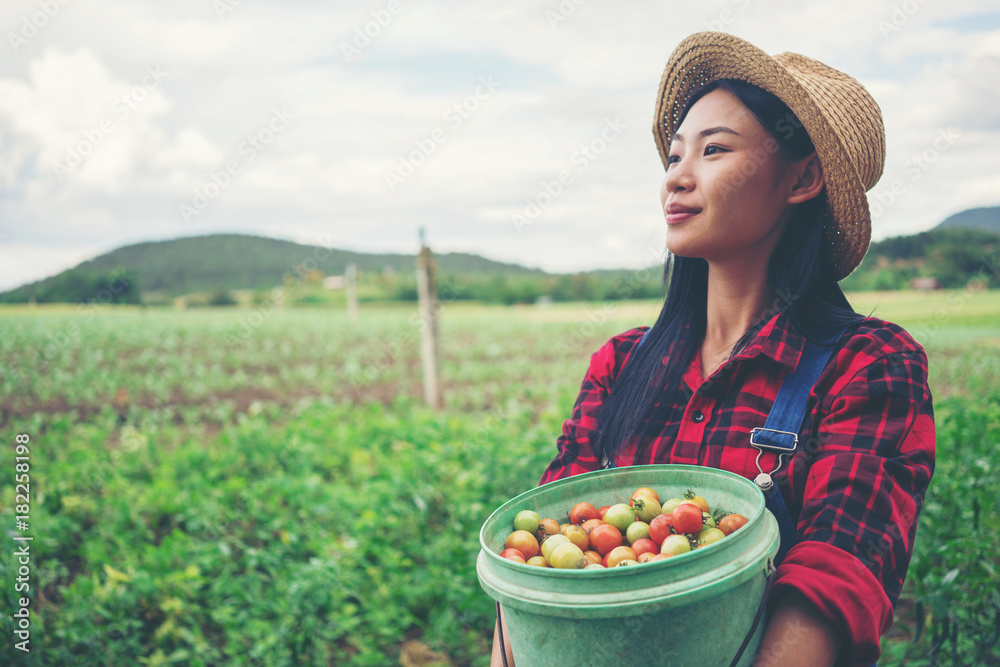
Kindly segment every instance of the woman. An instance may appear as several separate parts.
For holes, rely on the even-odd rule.
[[[854,312],[837,283],[860,264],[870,240],[870,216],[864,192],[876,184],[884,165],[884,130],[878,105],[857,81],[816,61],[789,52],[771,57],[743,40],[724,33],[698,33],[684,40],[672,55],[660,84],[654,132],[667,173],[660,193],[667,224],[667,297],[656,324],[616,335],[593,355],[572,415],[558,440],[558,453],[542,477],[542,483],[605,467],[658,463],[696,464],[726,469],[754,480],[770,472],[789,513],[794,543],[778,566],[768,602],[769,622],[755,665],[871,665],[879,657],[879,638],[889,627],[912,551],[918,515],[934,466],[935,437],[926,354],[899,326]],[[797,367],[807,343],[832,336],[832,353],[809,392],[796,451],[789,457],[750,444],[750,429],[763,427],[784,379]],[[493,664],[503,663],[496,645]]]

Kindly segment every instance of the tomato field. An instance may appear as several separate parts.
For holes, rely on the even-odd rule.
[[[413,305],[363,306],[357,325],[338,310],[298,308],[270,311],[220,308],[182,311],[137,308],[7,307],[0,310],[0,489],[3,618],[0,663],[34,665],[488,665],[495,609],[475,578],[479,526],[504,501],[534,486],[552,455],[562,422],[570,414],[589,355],[612,335],[656,318],[657,302],[640,301],[515,307],[447,303],[440,312],[445,408],[435,412],[422,406],[419,321]],[[883,638],[881,665],[1000,664],[1000,478],[1000,292],[862,293],[851,296],[856,308],[904,325],[928,352],[938,438],[937,466],[920,520],[915,551],[893,626]],[[15,649],[15,573],[15,434],[30,436],[31,654]]]

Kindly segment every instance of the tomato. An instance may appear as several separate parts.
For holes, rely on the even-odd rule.
[[[523,510],[517,514],[514,520],[514,526],[515,530],[522,530],[534,533],[538,530],[541,519],[537,513],[531,510]]]
[[[661,501],[659,494],[654,490],[648,487],[641,487],[634,492],[631,497],[633,500],[641,496],[646,495],[651,497],[655,499],[658,505]]]
[[[590,538],[591,546],[603,556],[615,548],[622,545],[623,539],[621,532],[616,528],[609,524],[604,524],[593,529],[590,534]]]
[[[605,569],[604,565],[600,563],[591,563],[587,565],[582,569]]]
[[[696,534],[702,530],[703,522],[702,510],[697,506],[691,503],[682,503],[672,512],[672,524],[674,528],[678,533],[691,534]]]
[[[536,556],[539,552],[539,547],[538,542],[534,535],[530,532],[522,530],[517,530],[509,535],[504,547],[517,549],[524,557],[529,558]]]
[[[654,518],[662,513],[660,504],[657,500],[650,496],[640,496],[640,497],[632,499],[631,504],[637,518],[641,521],[648,523]]]
[[[626,540],[630,545],[640,539],[649,539],[649,525],[641,521],[636,521],[629,525],[626,531]]]
[[[666,514],[671,514],[678,505],[685,502],[684,498],[672,498],[662,503],[661,509],[661,513]]]
[[[548,536],[541,544],[541,554],[548,560],[550,560],[551,554],[554,549],[561,544],[570,543],[569,538],[562,534]]]
[[[653,519],[649,528],[649,538],[659,546],[667,536],[671,535],[672,515],[666,514],[661,514]]]
[[[588,550],[590,545],[588,532],[579,525],[573,525],[568,528],[564,534],[570,541],[584,551]]]
[[[617,563],[616,567],[633,566],[640,564],[636,559],[624,559]]]
[[[590,563],[601,563],[603,559],[601,555],[597,551],[589,550],[584,552],[585,556]]]
[[[597,526],[604,525],[604,521],[600,519],[591,519],[584,522],[581,526],[588,534]]]
[[[728,536],[740,528],[747,524],[748,520],[746,517],[740,514],[729,514],[721,519],[718,525],[719,529]]]
[[[637,560],[640,564],[652,561],[655,555],[660,555],[653,553],[645,552],[637,555]]]
[[[521,556],[519,552],[513,554],[506,557],[507,560],[511,560],[519,563],[526,564],[525,559]],[[515,551],[517,550],[512,550]]]
[[[625,560],[636,560],[636,556],[633,550],[629,547],[623,546],[619,546],[610,551],[605,557],[603,564],[607,567],[615,567],[621,562]]]
[[[698,547],[709,545],[722,539],[727,535],[717,528],[706,528],[697,535]]]
[[[651,562],[657,562],[655,561],[665,560],[671,557],[673,555],[671,554],[658,553],[652,557]]]
[[[703,528],[717,528],[716,522],[712,516],[708,512],[703,512]]]
[[[587,564],[587,560],[583,552],[579,547],[569,541],[568,543],[561,544],[551,551],[550,555],[547,560],[552,567],[559,569],[581,569]]]
[[[581,502],[574,506],[570,513],[570,522],[577,525],[594,518],[599,518],[598,510],[591,504],[587,502]]]
[[[709,506],[707,502],[703,497],[697,495],[690,489],[683,494],[685,499],[698,505],[703,512],[710,512]]]
[[[606,514],[606,513],[610,507],[606,505],[598,509],[600,519],[603,520]]]
[[[539,525],[538,534],[540,538],[544,538],[545,535],[557,534],[560,532],[559,523],[549,517],[541,520]]]
[[[630,506],[623,504],[617,504],[610,507],[603,520],[607,523],[615,527],[623,533],[627,530],[628,526],[635,522],[636,518],[635,514]]]
[[[517,549],[513,548],[506,548],[500,552],[500,556],[504,558],[509,558],[515,555],[522,560],[525,560],[522,552]]]
[[[575,525],[571,523],[561,523],[559,526],[559,530],[561,534],[565,534],[566,529],[573,525]]]
[[[643,538],[645,539],[638,539],[630,545],[634,552],[639,558],[640,562],[645,562],[641,560],[641,556],[647,554],[654,554],[659,553],[659,546],[655,544],[652,540]]]
[[[689,539],[683,535],[671,535],[664,540],[660,550],[662,554],[677,555],[689,552],[691,549]]]
[[[551,567],[543,556],[536,556],[531,558],[527,560],[527,565],[546,568]]]

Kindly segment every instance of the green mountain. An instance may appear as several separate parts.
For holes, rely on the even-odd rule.
[[[415,256],[399,254],[369,254],[305,245],[279,239],[237,234],[219,234],[135,244],[116,249],[54,276],[0,294],[0,302],[25,302],[34,297],[37,301],[80,301],[84,295],[95,295],[106,283],[113,282],[116,288],[137,286],[145,293],[155,292],[173,296],[195,292],[217,292],[238,289],[268,289],[280,283],[286,274],[317,270],[326,275],[343,275],[348,264],[353,262],[361,272],[412,274],[415,268]],[[463,253],[446,253],[435,256],[442,273],[474,273],[480,275],[545,275],[541,270],[489,260],[478,255]],[[137,302],[132,297],[115,301]]]
[[[978,229],[1000,234],[1000,207],[984,207],[982,208],[969,209],[950,216],[938,225],[934,230],[945,229]]]

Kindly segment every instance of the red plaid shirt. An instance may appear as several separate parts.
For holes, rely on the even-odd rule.
[[[795,588],[815,604],[824,616],[845,632],[855,664],[870,665],[880,656],[879,637],[888,629],[912,553],[918,514],[934,468],[935,434],[926,355],[921,347],[899,326],[871,317],[849,328],[812,389],[797,451],[775,477],[800,537],[778,569],[773,600],[782,589]],[[662,463],[702,465],[731,471],[753,480],[758,473],[755,461],[759,451],[749,445],[750,429],[763,426],[785,374],[797,366],[805,340],[789,329],[790,319],[778,312],[741,352],[704,379],[698,354],[683,377],[688,390],[675,405],[656,404],[636,444],[617,459],[616,466]],[[557,442],[559,452],[541,478],[541,484],[601,468],[590,443],[598,407],[613,386],[646,328],[640,327],[614,337],[594,353],[573,412]],[[765,450],[759,462],[766,473],[773,469],[778,455]]]

